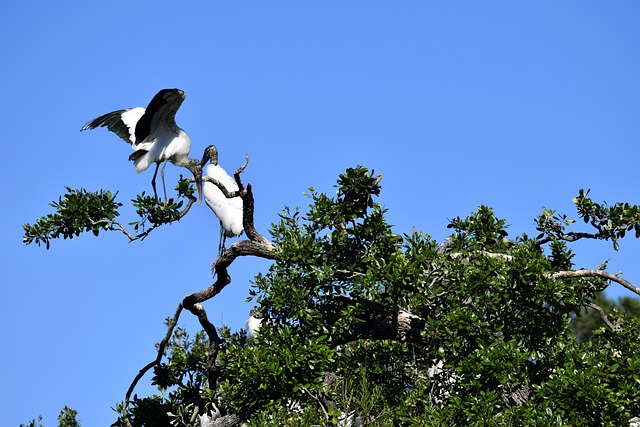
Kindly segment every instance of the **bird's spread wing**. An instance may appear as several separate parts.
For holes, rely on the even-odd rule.
[[[137,108],[118,110],[100,116],[87,123],[81,130],[93,129],[106,126],[111,131],[127,142],[131,144],[135,143],[135,131],[136,125],[145,112],[145,109],[141,107],[137,107]]]

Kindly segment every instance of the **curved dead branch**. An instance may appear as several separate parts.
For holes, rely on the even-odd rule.
[[[169,324],[165,336],[158,347],[157,358],[141,369],[134,379],[126,394],[125,400],[122,411],[125,422],[131,426],[127,409],[130,402],[130,398],[137,384],[147,371],[160,364],[168,342],[178,321],[181,312],[184,308],[197,317],[200,324],[207,335],[210,345],[207,363],[208,383],[209,388],[215,389],[219,375],[215,362],[221,341],[216,328],[209,320],[206,311],[202,303],[212,298],[221,292],[232,281],[227,269],[235,259],[241,256],[254,256],[267,259],[276,259],[277,255],[272,244],[254,228],[254,201],[251,184],[247,184],[246,189],[239,178],[249,162],[247,154],[244,164],[234,172],[234,176],[239,188],[238,191],[230,192],[219,182],[209,177],[203,177],[203,181],[212,183],[217,186],[227,198],[236,197],[241,197],[243,201],[243,226],[248,240],[241,240],[230,246],[214,264],[216,281],[208,287],[184,297]],[[157,226],[155,225],[140,235],[132,236],[121,225],[116,223],[121,231],[129,237],[130,241],[145,237]],[[227,424],[221,419],[216,421],[222,421],[221,425],[235,425],[239,421],[234,414],[231,418],[225,417]],[[192,195],[187,205],[181,213],[180,218],[185,215],[196,200]],[[193,177],[188,180],[193,181]]]

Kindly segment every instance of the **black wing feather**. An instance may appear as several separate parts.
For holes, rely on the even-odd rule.
[[[112,132],[131,145],[130,135],[130,131],[126,124],[122,121],[122,114],[132,109],[123,109],[121,110],[117,110],[100,116],[85,124],[81,129],[81,131],[89,129],[94,129],[98,127],[107,127]]]

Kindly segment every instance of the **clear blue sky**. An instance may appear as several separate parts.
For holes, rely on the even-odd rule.
[[[575,216],[571,201],[580,188],[590,188],[596,201],[640,203],[637,166],[640,124],[640,4],[636,1],[535,1],[465,1],[181,2],[7,2],[0,4],[3,95],[0,110],[5,157],[2,169],[2,292],[0,317],[3,327],[0,398],[3,425],[14,426],[43,414],[46,426],[54,426],[61,406],[70,405],[86,427],[107,425],[116,418],[110,407],[120,401],[136,372],[154,358],[154,344],[163,337],[165,317],[172,315],[182,296],[210,285],[210,268],[217,247],[218,223],[204,204],[180,222],[152,233],[144,242],[129,243],[116,232],[96,238],[88,234],[71,241],[54,241],[50,250],[22,244],[22,226],[51,211],[47,204],[65,191],[63,186],[118,190],[122,203],[150,188],[151,170],[138,176],[127,158],[131,148],[105,129],[79,133],[80,126],[96,116],[120,108],[144,106],[160,88],[179,87],[188,93],[176,120],[191,135],[194,158],[210,143],[219,146],[221,164],[231,171],[242,163],[245,152],[251,156],[244,180],[253,184],[256,197],[256,225],[265,235],[284,206],[307,206],[303,193],[310,186],[331,193],[339,172],[360,164],[385,174],[380,202],[389,209],[389,219],[398,233],[419,229],[442,241],[448,234],[447,219],[468,214],[481,204],[489,205],[511,224],[511,235],[534,234],[533,219],[544,206]],[[211,320],[237,329],[243,326],[251,306],[245,303],[252,276],[268,267],[268,262],[240,258],[231,268],[233,283],[206,306]],[[578,267],[593,268],[609,258],[611,270],[640,285],[639,243],[628,237],[616,254],[606,242],[576,245]],[[174,182],[180,171],[168,166],[167,181]],[[186,313],[181,320],[195,333],[197,326]],[[122,209],[124,223],[133,219],[131,207]]]

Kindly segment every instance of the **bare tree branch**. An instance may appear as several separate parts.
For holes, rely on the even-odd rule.
[[[611,330],[618,331],[620,330],[620,324],[615,324],[610,321],[602,308],[594,303],[588,303],[587,306],[597,311],[605,325],[611,329]]]
[[[212,298],[223,290],[232,281],[227,269],[238,256],[255,256],[268,259],[277,259],[274,247],[266,238],[256,231],[254,224],[254,202],[251,185],[244,187],[240,179],[240,175],[248,164],[248,154],[244,164],[233,173],[240,190],[230,192],[219,182],[209,177],[204,177],[203,181],[214,183],[228,198],[235,197],[241,197],[243,201],[243,224],[245,233],[249,240],[243,240],[232,244],[214,264],[216,281],[209,287],[193,293],[184,297],[169,324],[166,335],[159,345],[157,358],[142,368],[132,383],[127,392],[123,409],[123,415],[127,425],[131,426],[127,410],[131,395],[138,382],[147,371],[160,363],[165,351],[166,345],[171,336],[183,307],[197,317],[209,340],[209,353],[207,362],[208,382],[209,388],[215,389],[219,375],[217,367],[215,363],[219,347],[222,342],[215,326],[209,321],[205,308],[200,304]],[[133,236],[119,223],[112,221],[109,225],[124,233],[131,241],[146,237],[151,231],[160,225],[155,225],[139,235]],[[236,425],[239,419],[234,415],[216,421],[222,421],[220,425]],[[180,215],[180,219],[185,215],[196,200],[192,195],[187,205]],[[193,177],[188,179],[193,182]]]
[[[574,270],[560,271],[549,275],[555,279],[578,278],[601,277],[617,283],[634,293],[640,296],[640,288],[618,276],[622,273],[613,274],[600,269],[583,269],[579,270]],[[500,258],[508,262],[512,261],[513,257],[510,255],[499,253],[493,253],[485,251],[481,251],[480,254],[493,258]],[[438,248],[438,253],[442,254],[450,247],[449,242],[445,242]],[[451,253],[452,258],[462,257],[463,253]]]
[[[620,284],[622,286],[640,296],[640,289],[627,280],[620,278],[618,274],[614,274],[601,270],[596,269],[590,270],[584,269],[582,270],[577,270],[561,271],[551,274],[551,277],[555,279],[594,277],[601,277]]]
[[[232,281],[227,269],[238,256],[255,256],[268,259],[276,259],[277,255],[272,244],[254,228],[254,202],[251,185],[243,186],[240,176],[249,162],[246,155],[245,163],[235,171],[234,175],[239,188],[238,191],[230,192],[219,182],[209,177],[204,177],[203,181],[209,182],[217,186],[227,198],[236,197],[241,197],[243,201],[243,226],[248,240],[239,241],[230,246],[214,264],[216,281],[209,287],[193,293],[183,298],[172,320],[169,324],[167,332],[159,347],[156,359],[142,368],[127,391],[123,413],[127,426],[131,425],[127,411],[131,395],[138,382],[147,371],[161,362],[166,345],[169,340],[183,308],[187,310],[197,317],[209,340],[209,351],[207,363],[208,383],[209,388],[215,389],[219,375],[218,369],[215,363],[219,347],[222,341],[218,334],[216,327],[209,321],[206,311],[202,303],[212,298],[222,291]],[[154,226],[137,236],[132,236],[118,223],[114,221],[115,227],[129,237],[130,241],[145,237],[158,226]],[[237,425],[238,417],[232,415],[224,421],[219,425]],[[189,202],[180,217],[184,216],[195,201],[195,197],[190,197]],[[193,177],[188,180],[193,181]]]
[[[209,341],[209,352],[207,360],[208,384],[209,388],[215,388],[219,376],[218,373],[218,369],[215,363],[219,347],[222,342],[218,334],[215,326],[209,321],[204,307],[198,303],[191,303],[187,296],[182,302],[181,305],[197,317],[201,325],[207,334]]]
[[[237,169],[235,170],[234,175],[235,181],[241,191],[244,188],[242,183],[240,179],[240,175],[244,170],[247,166],[249,161],[249,157],[247,153],[245,156],[245,161],[243,165]]]
[[[129,418],[127,409],[130,402],[130,397],[139,381],[146,373],[150,369],[155,366],[159,365],[161,360],[164,355],[167,344],[170,340],[183,308],[183,304],[179,304],[174,315],[168,324],[167,331],[164,337],[158,346],[156,358],[141,369],[132,382],[125,396],[125,401],[122,409],[124,418],[128,426],[132,426]]]
[[[439,254],[443,254],[447,251],[446,250],[454,246],[453,242],[449,241],[444,241],[439,247],[437,253]]]
[[[459,252],[450,253],[451,258],[459,258],[464,256],[463,261],[465,262],[469,262],[472,255],[479,254],[491,258],[498,259],[502,259],[505,261],[510,262],[513,260],[513,256],[507,254],[499,253],[494,253],[486,251],[477,251],[479,252],[474,252],[466,254]],[[439,248],[438,253],[441,253]],[[442,248],[442,245],[439,247]]]

